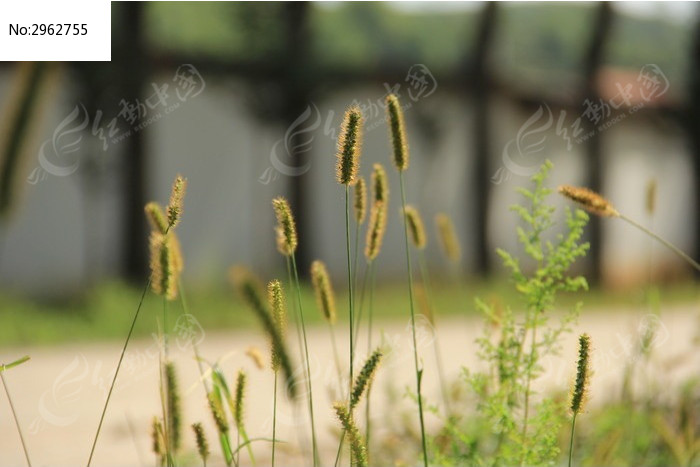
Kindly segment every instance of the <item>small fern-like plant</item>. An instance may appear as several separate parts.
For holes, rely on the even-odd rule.
[[[541,363],[543,359],[559,352],[562,334],[570,330],[570,324],[577,318],[579,305],[563,315],[558,323],[552,322],[551,315],[557,296],[563,292],[575,292],[587,289],[587,282],[582,276],[571,276],[567,273],[573,263],[587,252],[589,245],[581,240],[589,216],[581,210],[565,210],[565,230],[553,236],[551,230],[555,224],[553,207],[546,203],[552,191],[544,184],[552,164],[547,161],[531,179],[534,186],[533,190],[519,189],[526,203],[512,207],[523,224],[517,230],[518,239],[531,264],[525,266],[516,256],[502,249],[497,250],[521,299],[522,313],[516,313],[509,307],[501,309],[477,299],[477,307],[486,315],[485,335],[478,339],[479,357],[488,365],[489,371],[474,373],[466,372],[468,382],[476,393],[478,407],[476,426],[491,426],[496,437],[472,429],[461,437],[466,447],[460,454],[460,462],[484,465],[545,465],[554,462],[559,454],[558,439],[560,428],[565,419],[566,410],[562,403],[545,397],[535,404],[532,400],[532,383],[543,371]],[[452,424],[447,430],[460,429]]]

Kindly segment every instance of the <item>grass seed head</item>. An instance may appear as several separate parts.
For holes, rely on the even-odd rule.
[[[358,106],[352,105],[345,113],[341,127],[341,131],[338,139],[337,156],[336,175],[338,183],[345,185],[354,185],[356,181],[357,173],[359,166],[362,125],[362,114]]]
[[[364,221],[366,214],[366,202],[367,193],[365,180],[363,177],[359,177],[355,186],[354,187],[354,202],[353,206],[355,219],[358,225],[361,225]]]
[[[291,256],[296,250],[298,243],[295,221],[290,207],[288,201],[282,197],[276,197],[272,202],[277,221],[276,231],[277,239],[277,247],[279,252],[285,256]]]
[[[424,225],[421,217],[416,208],[408,204],[405,208],[404,214],[406,219],[411,240],[415,247],[420,250],[424,249],[427,243]]]
[[[274,280],[269,283],[267,288],[268,294],[268,301],[272,310],[272,315],[274,324],[281,339],[285,338],[287,326],[287,318],[285,300],[281,284],[278,280]],[[283,349],[278,348],[274,340],[271,339],[271,366],[274,372],[279,370],[281,365],[280,354]]]
[[[295,398],[297,389],[295,377],[291,362],[282,333],[277,324],[273,315],[269,310],[265,301],[260,282],[251,272],[244,268],[239,266],[234,266],[231,271],[231,276],[234,286],[239,294],[254,312],[257,316],[270,339],[279,361],[279,365],[284,373],[286,380],[287,391],[290,397]]]
[[[367,451],[362,437],[355,423],[353,418],[347,408],[343,403],[337,402],[334,405],[335,412],[349,439],[351,448],[353,455],[353,460],[356,466],[363,467],[367,466]]]
[[[350,407],[352,408],[356,407],[365,391],[370,384],[377,369],[383,354],[378,348],[370,356],[366,361],[361,370],[354,383],[350,401]]]
[[[245,353],[252,361],[259,370],[263,370],[265,367],[263,356],[259,349],[254,346],[249,346]]]
[[[582,334],[579,338],[579,356],[577,366],[576,380],[572,392],[570,409],[573,414],[578,414],[582,412],[588,397],[588,391],[591,373],[590,366],[590,338],[588,334]]]
[[[370,212],[370,219],[367,233],[365,249],[365,255],[368,261],[373,261],[378,255],[381,249],[383,239],[386,229],[386,208],[383,202],[374,202]]]
[[[393,152],[393,158],[394,164],[399,171],[403,171],[407,169],[409,164],[409,156],[404,123],[403,113],[399,102],[397,96],[393,94],[389,94],[386,99],[386,105],[388,122],[390,127],[391,135],[391,140]]]
[[[247,379],[247,375],[243,370],[239,370],[237,375],[235,393],[234,419],[239,430],[240,430],[243,425],[244,399],[245,397],[245,391]]]
[[[212,391],[208,395],[208,400],[210,409],[217,429],[220,434],[224,434],[228,433],[229,429],[228,422],[226,419],[226,415],[224,411],[223,404],[221,399],[216,392]]]
[[[197,450],[203,462],[205,463],[210,454],[207,440],[204,431],[203,427],[201,423],[195,423],[191,425],[194,432]]]
[[[162,234],[166,233],[168,229],[168,221],[160,205],[156,202],[150,202],[146,204],[144,209],[148,220],[151,226],[152,230],[156,231]]]
[[[171,229],[177,225],[181,219],[183,211],[183,204],[187,186],[187,180],[180,175],[177,175],[173,183],[169,203],[167,207],[168,224]]]
[[[386,207],[388,204],[388,200],[389,190],[386,172],[383,166],[376,162],[373,166],[373,170],[371,178],[372,184],[372,194],[374,202],[382,202]]]
[[[648,215],[653,215],[655,211],[657,194],[657,184],[656,179],[650,179],[647,184],[646,191],[645,204],[646,210]]]
[[[170,439],[170,446],[173,451],[179,450],[181,443],[181,434],[182,416],[181,403],[177,380],[176,370],[173,362],[165,362],[165,373],[167,401],[168,425],[168,435]]]
[[[151,432],[152,444],[152,449],[154,453],[158,458],[162,458],[165,454],[166,449],[165,448],[163,428],[161,422],[159,418],[154,416],[152,420]]]
[[[619,217],[619,213],[610,202],[594,191],[581,187],[575,187],[568,185],[563,185],[558,188],[559,193],[571,200],[577,203],[584,209],[592,214],[604,217]]]
[[[177,296],[177,285],[179,270],[181,270],[182,261],[180,256],[178,261],[178,254],[173,247],[171,234],[165,235],[152,231],[149,242],[150,250],[151,284],[152,289],[156,294],[164,296],[168,300],[174,300]]]
[[[461,257],[461,248],[451,219],[445,213],[438,213],[435,217],[435,222],[437,229],[441,248],[447,259],[455,263],[459,261]]]
[[[324,317],[330,324],[334,324],[336,320],[336,311],[335,296],[327,269],[324,263],[319,260],[315,260],[311,266],[311,278],[318,305]]]

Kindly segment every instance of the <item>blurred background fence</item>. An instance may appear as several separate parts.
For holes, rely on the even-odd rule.
[[[390,91],[398,93],[406,110],[412,166],[409,197],[429,220],[441,210],[453,216],[463,245],[463,271],[485,277],[498,270],[495,246],[515,247],[514,219],[507,207],[518,199],[514,187],[522,186],[545,158],[555,162],[554,182],[586,185],[605,194],[619,207],[700,257],[700,25],[697,5],[691,3],[449,4],[437,2],[384,4],[141,2],[112,3],[112,63],[0,64],[1,127],[0,204],[0,279],[5,287],[40,294],[68,293],[107,278],[142,279],[147,272],[147,231],[142,206],[151,199],[165,201],[175,173],[183,173],[191,183],[180,233],[187,261],[186,278],[193,282],[224,281],[226,267],[235,262],[251,263],[262,273],[282,266],[273,244],[271,197],[288,195],[299,222],[301,269],[320,256],[337,275],[344,271],[344,253],[335,248],[343,234],[342,192],[333,179],[335,137],[344,109],[353,102],[361,106],[366,118],[361,174],[369,176],[372,162],[390,163],[382,97]],[[621,224],[593,219],[589,230],[592,252],[584,266],[590,277],[620,286],[646,279],[650,242]],[[653,249],[659,278],[678,278],[688,271],[662,249]],[[401,270],[401,245],[386,244],[379,273],[388,279]],[[645,210],[645,190],[654,182],[658,201],[653,216]],[[399,219],[396,193],[389,209]],[[389,239],[400,224],[390,222]]]

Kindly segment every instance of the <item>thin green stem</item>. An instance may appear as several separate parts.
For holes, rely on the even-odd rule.
[[[342,448],[344,444],[345,434],[346,436],[346,431],[344,428],[341,434],[339,445],[337,450],[336,457],[334,464],[334,467],[337,467],[340,459],[340,456],[342,452]]]
[[[194,339],[195,335],[191,335],[191,342],[193,350],[197,363],[201,381],[202,381],[205,391],[207,398],[209,394],[209,388],[205,376],[205,372],[203,366],[203,361],[201,357],[197,343]],[[187,315],[194,316],[189,311],[188,303],[186,299],[184,287],[183,286],[181,277],[178,277],[179,294],[184,314]]]
[[[167,361],[169,353],[168,344],[168,321],[167,317],[168,313],[168,300],[163,296],[163,341],[165,361]]]
[[[237,446],[235,456],[236,460],[236,464],[240,465],[240,457],[241,437],[241,430],[240,426],[237,426],[236,442]]]
[[[292,313],[292,316],[297,333],[297,342],[299,349],[299,355],[302,362],[306,361],[303,344],[304,340],[302,334],[302,327],[300,322],[299,313],[299,307],[294,305],[293,309],[295,309],[297,313]],[[289,291],[295,288],[294,284],[291,266],[291,260],[288,255],[286,258],[286,265],[288,277],[289,287]]]
[[[243,445],[245,445],[252,465],[254,467],[257,465],[250,441],[246,430],[244,424],[243,420],[241,420],[241,424],[237,427],[238,431],[238,437],[237,441],[238,445],[238,448],[242,447],[240,439],[242,437],[243,441]],[[237,460],[239,460],[239,457],[237,453]]]
[[[355,318],[355,340],[354,345],[357,346],[357,342],[359,337],[359,331],[364,314],[364,309],[365,297],[369,276],[369,269],[370,263],[366,263],[365,268],[363,272],[363,278],[360,291],[360,296],[359,301],[355,304],[357,308],[358,312]]]
[[[573,415],[571,432],[570,439],[569,448],[568,467],[572,467],[573,447],[574,437],[576,418],[577,414],[575,412]]]
[[[98,426],[92,446],[87,464],[87,467],[91,465],[92,460],[96,446],[110,399],[114,388],[123,359],[130,340],[144,300],[146,294],[150,286],[152,278],[149,278],[142,292],[140,300],[125,341],[118,362],[103,409],[101,415]]]
[[[294,310],[291,314],[297,334],[297,342],[299,353],[299,357],[302,365],[306,365],[306,359],[304,351],[304,338],[302,332],[302,326],[300,316],[301,313],[298,304],[294,304],[294,296],[292,292],[295,288],[292,271],[292,264],[290,256],[286,256],[286,266],[288,278],[288,287],[290,294],[286,297],[293,303],[287,308]],[[306,440],[304,434],[300,429],[297,433],[301,445],[306,445]],[[294,404],[295,418],[299,414],[297,413],[298,407]],[[308,388],[308,381],[307,383],[307,390]]]
[[[532,371],[537,345],[536,337],[537,325],[537,316],[535,311],[535,317],[532,326],[532,339],[531,348],[526,367],[526,380],[524,398],[524,406],[523,425],[521,435],[521,450],[520,467],[524,465],[527,449],[526,438],[527,440],[527,431],[529,420],[529,407],[530,389],[532,377]]]
[[[28,466],[31,467],[31,462],[29,456],[28,451],[15,408],[8,388],[4,376],[4,367],[2,372],[0,370],[0,378],[2,382],[10,407],[16,428],[18,432],[23,450]]]
[[[349,383],[348,398],[352,392],[352,387],[354,375],[353,369],[354,359],[354,305],[351,255],[349,226],[350,222],[350,209],[349,205],[350,201],[349,196],[349,185],[345,185],[345,209],[346,246],[347,256],[348,282],[349,312],[349,330],[350,334],[349,345],[350,356],[349,367]]]
[[[273,415],[272,438],[271,467],[275,467],[275,458],[276,436],[276,425],[277,403],[278,371],[274,371],[274,383],[273,406]]]
[[[448,417],[451,415],[451,410],[448,392],[447,391],[446,379],[444,373],[444,367],[441,353],[441,349],[437,332],[435,310],[433,303],[428,269],[426,264],[424,251],[420,250],[418,254],[420,272],[426,300],[430,315],[430,321],[432,326],[434,351],[438,373],[438,377],[446,413]]]
[[[339,356],[337,348],[335,334],[334,329],[332,324],[328,323],[329,331],[331,338],[333,350],[334,360],[337,372],[339,391],[338,397],[342,399],[343,387],[342,374]]]
[[[363,278],[363,284],[361,293],[359,313],[355,329],[355,345],[357,344],[360,322],[364,305],[364,297],[367,287],[369,281],[370,286],[368,316],[368,356],[372,350],[371,341],[372,325],[375,269],[373,260],[366,264]],[[366,412],[366,433],[368,454],[369,456],[369,388],[368,386]],[[343,428],[335,460],[334,467],[337,467],[344,442],[346,432]]]
[[[349,314],[349,353],[349,374],[348,401],[351,396],[354,376],[354,332],[354,304],[353,275],[351,261],[350,234],[350,209],[349,205],[350,201],[349,185],[345,184],[345,219],[346,241],[348,280]],[[353,409],[349,405],[350,417],[352,417]],[[352,465],[352,450],[349,457]]]
[[[357,284],[357,276],[358,266],[359,244],[360,230],[361,224],[358,222],[356,222],[355,235],[354,253],[353,264],[353,284]]]
[[[235,462],[233,455],[233,451],[230,444],[230,440],[228,436],[228,432],[219,432],[219,438],[220,442],[224,456],[224,460],[227,466],[231,466],[231,464]]]
[[[313,403],[312,381],[311,380],[310,363],[306,333],[304,321],[299,276],[294,253],[291,257],[296,289],[298,308],[302,332],[304,347],[304,353],[306,364],[306,369],[308,384],[309,397],[308,397],[312,436],[313,463],[314,467],[318,466],[318,452],[315,425]]]
[[[367,339],[368,345],[368,355],[370,355],[372,350],[372,334],[373,312],[374,299],[375,279],[375,271],[374,262],[369,263],[370,288],[369,295],[368,322],[368,335]],[[370,453],[370,432],[371,428],[370,407],[370,397],[372,386],[372,381],[370,381],[367,390],[365,409],[365,419],[366,423],[365,432],[365,438],[368,460]]]
[[[374,300],[375,286],[375,277],[376,269],[373,260],[369,266],[370,288],[369,293],[368,316],[367,346],[367,354],[370,355],[372,351],[372,341],[373,319]]]
[[[165,366],[168,360],[167,327],[167,299],[163,296],[163,324],[162,331],[163,353],[160,359],[160,393],[163,418],[163,428],[164,432],[166,455],[166,463],[168,467],[173,466],[172,454],[172,443],[170,426],[171,414],[169,414],[167,400],[167,389],[164,383],[165,371]]]
[[[623,220],[627,222],[653,238],[661,243],[667,247],[692,266],[698,271],[700,272],[700,264],[694,260],[689,256],[677,247],[671,243],[656,234],[642,225],[624,215],[620,214],[619,217]]]
[[[428,461],[427,444],[424,422],[424,415],[422,401],[421,388],[422,370],[419,365],[416,334],[413,287],[412,269],[409,245],[409,239],[408,224],[406,216],[402,216],[404,220],[404,231],[409,293],[410,309],[414,362],[416,374],[416,386],[420,425],[423,456],[423,462],[425,467],[429,465]],[[403,171],[399,171],[400,186],[403,212],[405,212],[406,204]]]

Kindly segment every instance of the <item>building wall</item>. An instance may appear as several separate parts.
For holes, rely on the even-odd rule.
[[[245,88],[237,83],[211,79],[204,92],[148,126],[146,140],[149,155],[149,196],[165,204],[171,181],[177,172],[190,179],[184,218],[178,230],[186,258],[186,280],[201,283],[224,280],[226,268],[235,263],[249,264],[265,275],[283,273],[284,263],[276,251],[270,202],[274,196],[287,194],[289,176],[272,170],[271,154],[283,153],[287,128],[263,123],[251,115],[242,98]],[[18,206],[2,228],[2,255],[0,259],[0,277],[3,287],[38,293],[70,292],[93,280],[116,276],[119,261],[120,209],[117,176],[123,148],[117,141],[105,151],[88,131],[80,142],[79,169],[67,176],[50,175],[35,185],[22,181]],[[422,211],[430,235],[427,256],[432,267],[443,267],[432,221],[435,212],[444,211],[454,217],[464,252],[464,270],[470,269],[475,248],[471,217],[478,199],[470,190],[469,174],[474,158],[469,134],[474,116],[471,106],[438,87],[437,91],[405,111],[412,164],[406,174],[407,199]],[[648,223],[644,210],[644,186],[652,176],[658,181],[658,210],[652,223],[659,232],[684,248],[693,242],[692,217],[699,214],[691,204],[692,189],[686,144],[678,127],[641,116],[632,116],[604,131],[605,195],[631,216]],[[551,184],[582,183],[584,146],[575,143],[570,149],[552,126],[530,132],[521,130],[532,114],[498,98],[493,101],[494,149],[490,229],[491,246],[516,249],[515,216],[507,207],[520,200],[514,188],[525,185],[529,171],[547,157],[555,163]],[[335,135],[345,108],[355,99],[365,102],[380,102],[384,89],[359,87],[342,91],[312,105],[309,119],[320,118],[321,124],[313,130],[309,172],[305,177],[310,186],[307,208],[314,228],[302,242],[308,242],[313,256],[325,260],[339,284],[345,271],[344,189],[334,181]],[[367,115],[360,174],[369,179],[372,163],[381,161],[387,168],[391,185],[388,232],[377,268],[383,278],[399,277],[404,267],[398,176],[391,165],[389,142],[382,108]],[[649,244],[645,237],[615,219],[605,221],[605,276],[617,284],[641,277],[650,251],[665,271],[679,268],[670,253]],[[46,115],[42,117],[25,164],[27,177],[37,165],[37,150],[78,103],[65,75],[58,82]],[[11,78],[5,70],[0,75],[0,96],[7,96]],[[503,150],[520,171],[504,170]],[[171,76],[154,76],[154,82],[167,82]],[[558,206],[566,203],[554,196]],[[360,244],[363,249],[364,228]]]

